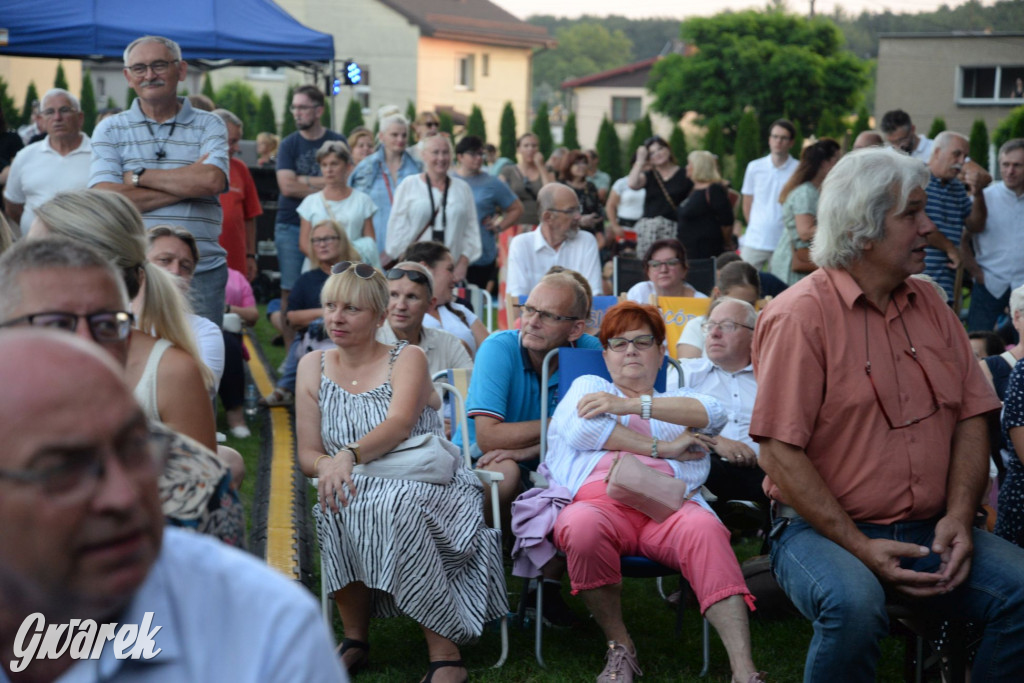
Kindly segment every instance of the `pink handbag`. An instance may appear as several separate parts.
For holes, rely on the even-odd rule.
[[[647,466],[631,453],[621,452],[615,459],[605,480],[607,484],[606,492],[609,497],[641,512],[660,524],[683,506],[697,490],[687,493],[688,486],[685,482]]]

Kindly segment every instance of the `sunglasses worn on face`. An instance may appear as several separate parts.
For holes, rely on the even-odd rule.
[[[408,279],[414,283],[422,285],[426,287],[428,291],[432,293],[431,283],[425,274],[419,271],[411,269],[392,268],[387,275],[387,280],[399,280],[403,277],[408,277]]]
[[[360,262],[343,261],[334,265],[331,270],[332,274],[340,274],[346,272],[351,266],[357,276],[364,280],[372,278],[376,270],[368,264]]]
[[[610,338],[607,342],[607,348],[612,351],[617,352],[625,352],[631,343],[638,351],[650,349],[655,343],[655,336],[652,334],[641,335],[631,339],[623,337]]]

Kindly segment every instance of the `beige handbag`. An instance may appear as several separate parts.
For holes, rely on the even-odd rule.
[[[687,492],[688,487],[685,482],[670,475],[658,471],[644,464],[631,453],[621,452],[616,458],[605,480],[607,484],[606,492],[609,497],[641,512],[660,523],[669,517],[691,498],[694,492]]]

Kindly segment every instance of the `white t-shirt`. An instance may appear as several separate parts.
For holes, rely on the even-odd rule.
[[[650,280],[646,280],[638,283],[629,289],[626,295],[627,299],[641,304],[650,304],[650,297],[656,294],[656,288]],[[709,297],[695,288],[694,288],[694,294],[692,298],[705,299]]]
[[[743,246],[766,251],[774,251],[784,230],[782,214],[782,205],[779,201],[781,190],[798,165],[797,160],[791,157],[780,167],[776,167],[772,161],[772,156],[768,155],[749,163],[745,173],[741,194],[753,196],[748,225],[742,239]]]
[[[621,198],[617,208],[617,217],[621,219],[632,220],[638,220],[643,217],[643,213],[646,190],[643,188],[636,190],[631,189],[628,184],[628,177],[624,177],[619,179],[613,184],[611,189]]]
[[[340,201],[326,200],[322,191],[306,196],[298,206],[297,213],[313,227],[320,223],[331,220],[335,220],[342,225],[350,241],[354,241],[362,237],[364,222],[376,213],[377,207],[369,196],[359,190],[352,189],[350,196]],[[326,209],[330,206],[330,212]]]
[[[478,318],[472,310],[453,300],[450,305],[455,309],[461,312],[466,318],[466,323],[462,322],[458,315],[444,306],[438,307],[439,320],[428,314],[423,317],[423,327],[428,328],[441,329],[454,335],[459,339],[467,344],[472,354],[475,354],[477,345],[471,329],[472,325]]]
[[[976,259],[985,276],[984,286],[993,297],[999,298],[1008,290],[1024,285],[1024,259],[1019,248],[1024,241],[1024,196],[1019,197],[1005,186],[1003,181],[988,186],[983,191],[988,214],[984,230],[980,233],[973,235]]]
[[[18,152],[11,164],[7,183],[4,189],[4,195],[10,202],[25,205],[20,221],[20,229],[22,236],[27,233],[34,219],[34,209],[47,201],[59,192],[85,189],[88,183],[92,153],[90,138],[83,133],[79,147],[64,156],[52,148],[48,137],[24,148]]]

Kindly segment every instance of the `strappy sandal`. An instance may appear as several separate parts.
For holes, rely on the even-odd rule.
[[[294,394],[286,389],[276,387],[270,395],[259,398],[259,404],[270,407],[281,406],[289,406],[294,404]]]
[[[339,646],[338,653],[346,667],[347,673],[350,677],[355,676],[368,662],[368,655],[370,648],[369,643],[349,638],[345,638]],[[344,655],[348,650],[359,650],[362,654],[350,664],[345,664]]]
[[[441,660],[430,662],[427,674],[421,683],[432,683],[433,675],[438,669],[450,667],[455,668],[465,668],[463,661],[461,660]],[[468,671],[465,679],[463,679],[463,683],[468,682]]]

